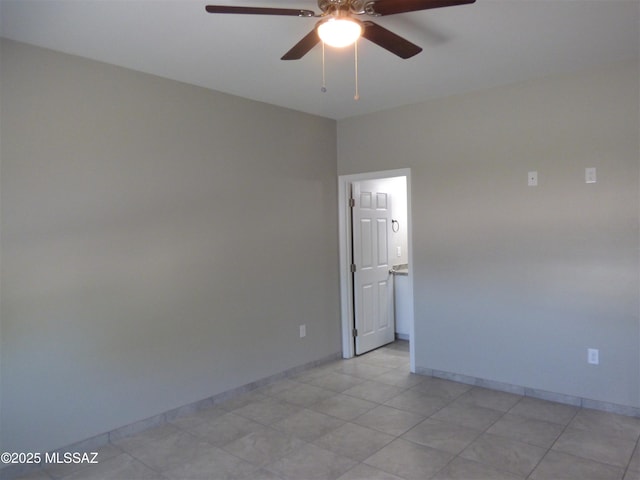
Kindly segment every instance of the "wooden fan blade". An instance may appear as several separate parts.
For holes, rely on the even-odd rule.
[[[317,33],[317,29],[315,28],[310,32],[285,54],[280,60],[296,60],[301,58],[313,48],[317,44],[320,42],[320,38]]]
[[[422,48],[414,44],[379,25],[369,21],[365,21],[362,36],[372,42],[404,59],[409,58],[421,52]]]
[[[378,0],[367,4],[367,13],[377,16],[382,16],[408,12],[424,10],[445,7],[455,6],[474,3],[476,0]]]
[[[315,12],[308,10],[295,9],[273,8],[251,7],[226,6],[213,5],[207,5],[205,8],[208,13],[232,14],[270,15],[292,16],[305,17],[315,17]]]

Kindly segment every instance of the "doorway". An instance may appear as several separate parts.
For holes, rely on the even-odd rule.
[[[354,244],[354,232],[352,220],[352,208],[350,202],[354,185],[365,183],[370,186],[372,181],[378,181],[381,190],[392,192],[390,203],[395,206],[393,216],[397,216],[390,225],[394,232],[389,240],[389,263],[392,268],[402,267],[404,275],[399,283],[397,275],[390,275],[395,295],[395,313],[401,313],[396,326],[402,330],[395,332],[400,339],[409,340],[410,354],[410,370],[415,371],[414,355],[413,278],[411,227],[411,169],[394,170],[339,176],[339,214],[341,313],[343,358],[353,358],[356,354],[356,342],[354,338],[355,328],[357,292],[354,296],[354,276],[352,269],[354,258],[360,256],[356,250],[358,246]],[[399,184],[403,188],[396,188]],[[397,291],[400,285],[401,291]]]

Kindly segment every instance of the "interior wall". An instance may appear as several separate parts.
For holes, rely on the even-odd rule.
[[[615,63],[588,71],[546,78],[338,121],[338,173],[342,175],[411,167],[412,183],[416,367],[443,371],[633,407],[640,407],[639,242],[639,199],[640,125],[638,112],[640,85],[638,63]],[[587,347],[600,349],[600,365],[587,364]],[[597,184],[585,184],[585,167],[597,167]],[[539,186],[527,187],[527,172],[538,171]]]
[[[2,41],[0,86],[1,152],[1,384],[0,451],[43,451],[60,447],[339,352],[340,348],[335,121],[283,109],[91,61],[9,41]],[[299,324],[306,324],[307,337],[299,339]]]

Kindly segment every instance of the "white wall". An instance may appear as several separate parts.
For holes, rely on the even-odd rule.
[[[640,80],[638,63],[619,63],[597,69],[427,102],[340,121],[338,125],[338,172],[342,175],[411,167],[412,181],[416,366],[634,407],[640,407],[639,240],[639,181],[640,123],[638,117]],[[584,167],[598,167],[598,183],[588,186],[584,181]],[[600,348],[600,366],[587,365],[588,347]],[[527,171],[538,170],[540,186],[527,188]],[[378,132],[367,136],[367,143],[354,141],[369,132]]]
[[[42,451],[60,447],[336,353],[340,352],[335,122],[13,42],[3,41],[0,85],[1,155],[1,380],[0,451]],[[307,324],[307,338],[299,339],[298,325]]]

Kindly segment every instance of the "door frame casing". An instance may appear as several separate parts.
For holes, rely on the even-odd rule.
[[[412,234],[411,185],[411,168],[343,175],[338,176],[339,238],[340,284],[342,347],[343,359],[355,357],[355,351],[352,333],[354,313],[353,306],[353,296],[351,272],[350,267],[352,263],[351,230],[351,214],[349,204],[350,191],[349,187],[352,182],[364,180],[384,179],[395,177],[406,177],[407,197],[407,217],[408,223],[407,227],[408,255],[408,282],[410,294],[413,303],[413,257]],[[413,305],[411,305],[409,323],[410,349],[410,371],[415,373],[415,354]]]

